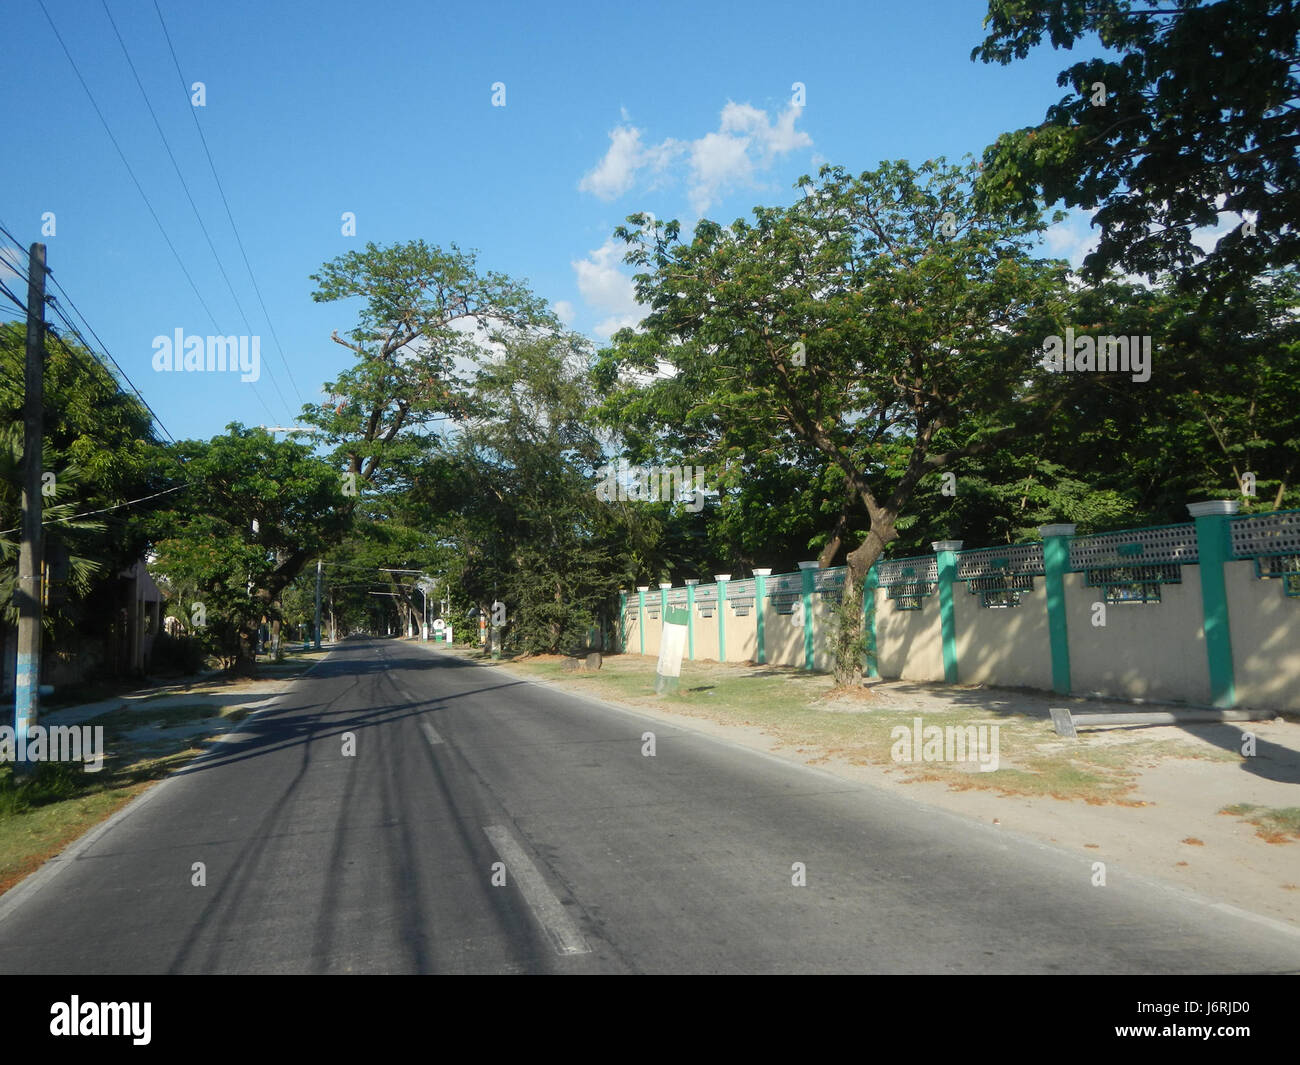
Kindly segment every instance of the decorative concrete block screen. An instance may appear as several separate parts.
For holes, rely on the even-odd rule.
[[[1233,559],[1253,559],[1255,576],[1260,579],[1281,579],[1281,591],[1286,597],[1300,598],[1300,511],[1291,510],[1236,518],[1228,524]]]
[[[863,607],[867,674],[921,681],[1036,687],[1057,692],[1300,710],[1300,510],[1236,516],[1233,501],[1189,505],[1193,522],[1074,536],[1074,526],[1044,526],[1041,541],[961,550],[961,543],[936,543],[934,554],[880,560],[867,576]],[[800,571],[670,589],[623,593],[622,647],[632,653],[657,654],[662,603],[690,607],[689,658],[829,669],[836,619],[847,571],[844,567],[817,569],[805,562]]]

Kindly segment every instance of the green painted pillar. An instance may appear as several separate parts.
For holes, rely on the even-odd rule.
[[[804,628],[804,640],[805,670],[812,670],[814,666],[813,602],[815,591],[815,575],[818,568],[817,560],[798,562],[802,584],[801,593]]]
[[[1230,518],[1237,513],[1239,504],[1235,499],[1187,504],[1189,513],[1194,520],[1197,540],[1205,640],[1212,704],[1219,708],[1231,708],[1235,703],[1235,680],[1224,566],[1231,556],[1229,529]]]
[[[875,678],[879,676],[876,640],[876,614],[875,609],[879,575],[879,562],[877,561],[870,569],[864,581],[863,599],[864,603],[864,627],[866,650],[866,668],[868,677]],[[845,580],[848,580],[847,569]]]
[[[764,665],[766,661],[765,648],[765,618],[766,578],[771,575],[771,568],[754,569],[755,583],[756,638],[756,662]]]
[[[667,598],[668,591],[672,587],[671,583],[660,582],[658,585],[660,598],[660,621],[661,627],[660,644],[661,650],[663,645],[663,627],[667,620],[668,607]]]
[[[692,662],[695,658],[694,644],[695,610],[695,599],[696,587],[699,583],[699,579],[687,579],[685,583],[687,587],[687,604],[688,618],[687,622],[688,634],[688,643],[687,656]]]
[[[717,614],[718,634],[719,662],[726,662],[725,617],[726,593],[727,583],[732,575],[728,574],[714,574],[717,590]]]
[[[620,654],[626,652],[626,625],[628,592],[620,589],[619,596],[620,603],[618,650]]]
[[[932,547],[937,556],[938,579],[942,640],[942,650],[945,678],[946,683],[955,684],[959,682],[959,675],[956,644],[956,629],[953,593],[956,571],[956,552],[960,550],[964,541],[953,540],[933,542]]]
[[[648,591],[648,586],[637,586],[638,595],[639,615],[638,625],[640,637],[640,654],[645,655],[645,620],[646,616],[645,605],[646,592]]]
[[[1076,531],[1076,524],[1063,523],[1043,526],[1038,530],[1043,539],[1043,549],[1053,690],[1056,694],[1069,695],[1072,685],[1065,585],[1066,574],[1070,571],[1069,560],[1069,544]]]

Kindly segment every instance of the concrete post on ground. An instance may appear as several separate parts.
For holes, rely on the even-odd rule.
[[[1229,527],[1230,518],[1238,512],[1239,503],[1235,499],[1187,504],[1188,512],[1195,521],[1203,614],[1203,623],[1212,705],[1222,709],[1231,708],[1235,703],[1235,679],[1224,565],[1231,558]]]
[[[956,552],[961,551],[964,541],[959,540],[933,542],[931,546],[937,555],[938,583],[942,639],[942,651],[946,683],[954,684],[959,683],[959,674],[956,647],[956,632],[953,590],[956,574]]]
[[[1049,641],[1051,658],[1053,691],[1062,695],[1069,694],[1072,684],[1065,586],[1065,578],[1069,570],[1069,544],[1076,531],[1076,525],[1070,522],[1041,526],[1039,532],[1043,539],[1043,549]]]
[[[727,662],[725,630],[725,611],[727,582],[731,579],[731,574],[714,574],[717,592],[718,655],[718,662]]]
[[[761,664],[766,664],[765,637],[766,596],[767,592],[766,579],[772,572],[770,568],[754,569],[755,587],[756,638],[756,663]]]
[[[699,578],[694,579],[686,579],[685,583],[687,587],[687,610],[688,614],[687,629],[687,658],[693,662],[695,658],[694,644],[695,612],[695,601],[696,587],[699,583]]]
[[[805,669],[811,671],[814,667],[814,650],[813,605],[815,589],[815,575],[818,568],[818,561],[799,561],[798,566],[800,570],[802,583],[801,592],[804,644]]]
[[[638,627],[640,642],[640,654],[645,655],[645,621],[646,613],[645,606],[646,594],[649,590],[649,586],[637,586],[639,615],[638,618]]]
[[[617,651],[621,653],[626,653],[626,632],[627,614],[628,592],[624,590],[619,590],[619,618]]]

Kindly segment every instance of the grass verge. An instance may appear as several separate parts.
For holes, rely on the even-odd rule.
[[[1239,803],[1222,808],[1218,813],[1238,817],[1255,826],[1257,835],[1271,843],[1285,843],[1300,838],[1300,807],[1270,808],[1250,803]]]
[[[115,711],[90,720],[87,725],[104,727],[104,763],[100,772],[87,772],[81,763],[38,763],[29,774],[16,775],[11,764],[0,765],[0,894],[9,889],[49,859],[157,781],[185,765],[202,751],[204,743],[228,724],[241,720],[249,712],[241,707],[227,708],[198,704],[153,708],[147,705]]]

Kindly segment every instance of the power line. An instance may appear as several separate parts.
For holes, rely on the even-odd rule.
[[[2,282],[0,282],[0,292],[2,292],[26,315],[27,309],[25,302],[21,300]]]
[[[222,277],[225,282],[247,331],[251,335],[253,331],[246,315],[199,211],[180,167],[176,159],[121,35],[108,7],[107,0],[101,0],[103,7],[163,144]],[[271,382],[287,411],[292,411],[272,372]]]
[[[107,349],[107,347],[58,281],[52,278],[61,298],[65,300],[98,343],[112,365],[153,419],[168,440],[175,444],[177,441],[134,383]],[[59,300],[51,298],[50,303],[53,311],[65,325],[69,327],[78,341],[85,349],[98,358],[94,348],[62,311]]]
[[[290,383],[301,405],[306,406],[295,380],[270,316],[246,252],[218,174],[195,108],[190,106],[190,112],[204,149],[212,173],[233,231],[235,238],[273,340],[279,353]],[[156,0],[154,4],[183,92],[188,100],[189,91],[161,11]]]
[[[107,373],[116,393],[124,394],[119,381],[102,361],[95,350],[71,321],[53,296],[46,296],[46,303],[58,320],[70,331],[94,362],[93,366],[86,362],[82,354],[70,346],[52,322],[44,321],[43,333],[52,336],[75,361],[89,372],[92,380],[96,377],[95,366]],[[165,425],[112,355],[58,281],[54,279],[53,272],[46,267],[46,274],[98,342],[117,373],[130,387],[136,398],[174,446],[177,442]],[[180,484],[143,497],[61,518],[46,519],[41,526],[70,522],[81,518],[112,512],[193,486],[194,482],[186,479]],[[0,231],[21,251],[21,246],[10,230],[0,221]],[[26,305],[17,299],[1,281],[0,289],[26,312]],[[22,526],[0,532],[2,536],[18,531]],[[183,473],[187,473],[178,456],[173,455]],[[22,270],[15,266],[15,272],[26,277]]]
[[[69,522],[80,518],[108,512],[149,500],[192,486],[193,482],[187,482],[150,495],[121,503],[112,506],[84,512],[63,518],[49,519],[41,523],[45,525]],[[0,535],[5,535],[18,531],[21,526],[6,530],[0,530]]]
[[[159,230],[218,335],[224,334],[185,265],[113,133],[61,35],[45,7],[44,0],[37,0],[85,92],[128,173],[145,203]],[[270,416],[274,416],[260,391],[255,388],[253,393]]]
[[[217,324],[215,318],[190,274],[127,159],[70,52],[46,8],[43,0],[37,0],[65,54],[112,143],[179,266],[218,334],[224,333]]]

